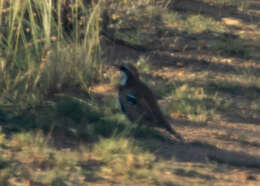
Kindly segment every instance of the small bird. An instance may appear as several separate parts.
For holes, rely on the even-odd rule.
[[[120,106],[122,111],[127,117],[130,121],[135,122],[141,125],[144,124],[148,126],[157,127],[165,129],[176,137],[178,140],[183,141],[183,139],[170,125],[164,117],[160,109],[153,93],[139,78],[139,75],[137,70],[134,66],[130,64],[124,65],[113,65],[120,70],[121,80],[120,84],[118,89],[119,89],[118,95]]]

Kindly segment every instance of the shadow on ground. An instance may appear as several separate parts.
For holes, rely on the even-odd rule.
[[[168,160],[174,159],[179,162],[194,162],[207,163],[211,161],[232,166],[239,168],[251,168],[260,169],[260,157],[256,156],[252,156],[247,154],[243,152],[239,152],[223,150],[211,145],[197,141],[193,141],[194,142],[168,144],[166,143],[160,145],[159,150],[157,149],[155,153],[158,158]],[[149,150],[155,150],[154,149]]]
[[[186,12],[198,14],[202,14],[214,18],[212,19],[220,20],[224,17],[229,17],[231,16],[235,18],[238,18],[246,22],[249,22],[253,20],[251,19],[255,19],[259,18],[255,15],[250,16],[240,11],[235,7],[227,4],[221,5],[211,3],[207,3],[200,0],[191,0],[193,1],[187,0],[181,0],[183,1],[178,1],[178,3],[173,3],[170,8],[174,11]],[[251,7],[251,6],[255,7],[253,3],[249,6]]]

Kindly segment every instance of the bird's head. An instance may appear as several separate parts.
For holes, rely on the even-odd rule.
[[[121,80],[120,85],[124,86],[127,82],[128,80],[133,79],[139,79],[139,75],[137,70],[133,65],[129,64],[125,64],[123,65],[114,65],[116,68],[120,70]]]

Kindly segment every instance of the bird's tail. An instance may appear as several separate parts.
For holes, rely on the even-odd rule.
[[[173,129],[171,128],[170,132],[180,141],[183,142],[184,140],[182,136]]]

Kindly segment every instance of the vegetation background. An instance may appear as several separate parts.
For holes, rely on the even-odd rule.
[[[55,186],[72,185],[215,185],[260,185],[260,180],[260,54],[260,3],[256,0],[113,0],[0,0],[0,185],[51,185]],[[137,67],[143,80],[157,95],[162,109],[177,130],[185,137],[186,143],[176,143],[166,132],[148,128],[141,128],[137,131],[118,109],[115,86],[118,82],[118,73],[110,65],[121,63],[132,63]]]

